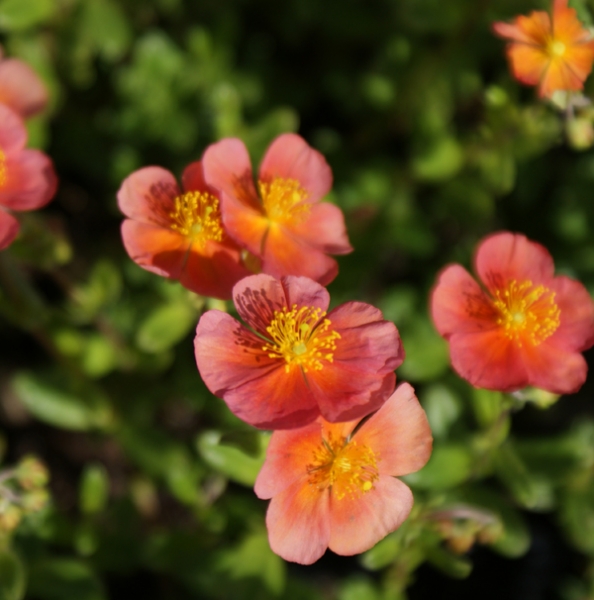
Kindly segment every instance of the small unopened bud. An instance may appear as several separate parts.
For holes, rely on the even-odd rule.
[[[15,469],[14,476],[23,489],[28,490],[33,490],[37,488],[41,488],[47,484],[49,480],[49,474],[47,469],[43,463],[40,460],[33,456],[25,456],[20,462]]]
[[[475,536],[469,533],[467,534],[457,535],[448,539],[446,543],[453,552],[457,554],[463,554],[467,552],[471,549],[475,542]]]

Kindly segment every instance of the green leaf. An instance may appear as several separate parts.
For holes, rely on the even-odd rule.
[[[0,600],[20,600],[24,597],[25,591],[25,569],[20,559],[15,554],[8,550],[0,552]]]
[[[34,565],[30,569],[29,591],[31,595],[42,600],[107,600],[103,587],[91,569],[83,562],[75,559],[61,558],[42,560]]]
[[[109,479],[105,468],[99,464],[91,464],[86,466],[80,481],[79,497],[79,501],[81,512],[88,514],[94,514],[100,512],[105,508],[109,495]]]
[[[0,29],[11,31],[20,31],[28,29],[45,22],[51,19],[59,6],[54,0],[2,0],[0,3]]]
[[[338,595],[338,600],[380,600],[381,597],[372,580],[367,577],[359,576],[358,576],[347,579],[343,584]]]
[[[447,575],[454,578],[461,579],[468,577],[472,569],[472,564],[468,558],[461,556],[455,555],[439,546],[431,546],[427,551],[427,560],[434,566]]]
[[[119,59],[128,49],[132,38],[130,28],[123,12],[118,4],[110,0],[85,0],[82,5],[81,21],[79,27],[79,33],[88,43],[92,44],[105,59],[112,61]]]
[[[422,489],[429,489],[440,490],[454,487],[466,481],[471,476],[472,462],[472,456],[467,446],[460,444],[443,444],[435,447],[429,461],[425,467],[416,473],[412,473],[402,478],[410,485]]]
[[[446,371],[449,363],[449,356],[447,344],[437,333],[426,318],[417,320],[413,326],[404,328],[401,332],[403,343],[406,350],[406,359],[399,369],[399,375],[405,379],[413,381],[426,381],[434,379]]]
[[[140,326],[136,338],[137,346],[146,352],[159,353],[168,349],[185,337],[196,323],[197,319],[196,310],[187,304],[180,302],[175,302],[158,308],[149,315]]]
[[[412,167],[414,174],[418,179],[430,182],[439,182],[450,178],[460,171],[464,163],[464,156],[462,148],[455,138],[451,137],[444,137],[436,140],[422,153],[413,160]]]
[[[436,384],[429,387],[420,395],[420,399],[427,416],[432,432],[435,438],[446,437],[452,424],[457,420],[461,412],[461,407],[459,398],[446,386],[440,384]]]

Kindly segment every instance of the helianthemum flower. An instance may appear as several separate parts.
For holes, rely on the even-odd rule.
[[[122,235],[125,248],[132,259],[143,268],[166,277],[178,280],[187,288],[199,294],[224,299],[230,299],[233,285],[249,273],[240,260],[240,248],[226,235],[221,219],[218,193],[204,183],[201,162],[194,162],[187,167],[182,176],[183,190],[180,189],[174,177],[169,171],[156,166],[143,168],[133,173],[125,179],[118,193],[119,208],[128,218],[122,223]]]
[[[199,321],[195,341],[196,358],[199,371],[208,388],[217,396],[223,398],[233,413],[248,423],[261,428],[280,429],[300,427],[313,421],[320,415],[333,422],[362,417],[379,407],[393,391],[395,382],[394,370],[403,362],[404,353],[396,326],[384,320],[380,310],[360,302],[348,302],[327,313],[329,296],[325,288],[308,278],[290,276],[279,279],[262,274],[249,277],[239,282],[233,289],[234,303],[247,328],[225,312],[214,310],[206,312]]]
[[[337,262],[326,254],[345,254],[352,251],[346,233],[343,215],[339,208],[329,203],[319,202],[331,189],[332,173],[323,156],[296,134],[285,134],[278,137],[268,149],[260,167],[256,190],[252,176],[250,158],[242,141],[234,138],[225,139],[208,147],[203,156],[205,180],[221,192],[222,212],[223,220],[229,233],[235,240],[261,259],[263,272],[278,277],[286,275],[304,275],[326,285],[336,276],[338,269]]]
[[[24,118],[30,117],[44,109],[48,101],[48,93],[46,87],[40,78],[30,66],[21,60],[13,58],[2,59],[2,52],[0,48],[0,103],[8,106]]]
[[[519,16],[510,24],[499,21],[493,25],[494,32],[501,37],[508,40],[507,53],[514,77],[526,85],[537,85],[540,97],[549,97],[557,90],[577,91],[583,89],[583,83],[590,73],[594,59],[594,41],[591,34],[578,20],[574,9],[568,8],[566,0],[554,0],[553,5],[552,16],[543,11],[532,11],[529,16]]]
[[[51,160],[43,152],[33,149],[25,149],[27,133],[21,118],[7,106],[0,104],[0,249],[6,248],[15,238],[19,230],[19,223],[11,213],[15,211],[27,211],[40,208],[49,202],[56,192],[57,180]]]
[[[304,564],[311,564],[322,556],[328,547],[337,554],[352,555],[366,551],[389,533],[399,527],[409,514],[413,504],[413,497],[409,488],[395,477],[415,472],[425,465],[431,453],[432,439],[427,419],[410,384],[401,384],[381,408],[361,425],[356,421],[332,424],[321,418],[306,427],[290,431],[274,432],[267,450],[266,460],[256,480],[255,491],[258,497],[271,500],[266,518],[271,548],[284,559]]]
[[[441,272],[432,294],[431,307],[433,319],[440,334],[449,341],[452,365],[457,372],[475,386],[508,392],[530,385],[559,394],[576,392],[587,378],[587,364],[580,353],[594,344],[594,304],[583,284],[564,276],[554,276],[553,260],[545,248],[521,235],[502,231],[481,241],[475,256],[475,266],[482,288],[461,265],[450,265]]]

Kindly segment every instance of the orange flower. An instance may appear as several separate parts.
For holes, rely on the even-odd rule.
[[[431,305],[433,319],[439,333],[449,341],[452,365],[459,375],[477,387],[509,392],[530,385],[558,394],[575,393],[586,380],[587,364],[580,353],[594,345],[594,304],[583,284],[564,276],[554,277],[553,260],[545,248],[522,235],[503,232],[488,237],[479,244],[475,258],[476,271],[483,287],[478,284],[461,265],[450,265],[441,272],[432,294]]]
[[[201,162],[194,162],[187,167],[182,175],[183,192],[179,187],[174,177],[169,171],[156,166],[144,168],[134,172],[125,179],[117,195],[120,210],[128,217],[122,224],[122,234],[124,245],[130,257],[144,269],[172,279],[177,279],[187,288],[199,294],[224,299],[230,299],[233,285],[250,273],[242,264],[240,258],[240,248],[227,236],[220,218],[218,193],[204,183]]]
[[[27,133],[21,118],[7,106],[0,104],[0,250],[11,244],[19,230],[19,223],[10,212],[15,211],[26,211],[40,208],[49,202],[56,192],[57,180],[51,160],[43,152],[33,149],[25,149]]]
[[[382,407],[360,426],[360,421],[332,424],[321,418],[308,426],[295,430],[274,432],[267,450],[267,457],[255,483],[255,493],[261,499],[271,499],[266,518],[270,545],[273,551],[287,560],[303,564],[311,564],[321,557],[327,548],[341,555],[352,555],[366,551],[389,533],[397,529],[408,516],[413,504],[411,489],[394,477],[415,472],[425,465],[431,453],[432,439],[428,421],[410,385],[405,383],[400,385]]]
[[[37,74],[29,65],[18,59],[12,58],[2,59],[2,52],[0,48],[0,103],[8,106],[24,118],[30,117],[44,109],[48,101],[48,95],[47,88]]]
[[[352,251],[346,232],[343,214],[336,205],[320,201],[329,191],[332,184],[332,173],[323,156],[307,144],[299,135],[283,134],[274,140],[268,149],[260,166],[257,192],[253,181],[250,159],[243,141],[230,137],[208,147],[203,156],[205,182],[221,192],[221,209],[223,221],[230,236],[262,261],[262,272],[278,277],[289,275],[306,276],[327,286],[338,274],[338,264],[328,254],[345,254]]]
[[[493,28],[495,34],[509,41],[507,45],[507,54],[514,77],[526,85],[537,85],[540,97],[549,97],[557,90],[577,91],[583,89],[583,83],[590,73],[594,59],[594,41],[591,34],[578,20],[574,9],[568,8],[566,0],[554,0],[552,17],[545,11],[532,11],[529,16],[518,16],[512,24],[501,22],[494,23]]]

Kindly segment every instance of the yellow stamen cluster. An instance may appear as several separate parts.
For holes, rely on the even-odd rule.
[[[6,184],[7,178],[7,173],[6,160],[4,152],[0,149],[0,187],[4,186]]]
[[[372,449],[365,445],[358,445],[355,440],[348,441],[344,438],[335,439],[330,435],[314,453],[312,463],[307,466],[308,482],[321,491],[332,487],[333,497],[340,500],[346,497],[353,498],[374,489],[374,482],[378,479],[379,475],[377,464],[380,458]]]
[[[563,57],[567,49],[566,45],[562,41],[552,38],[549,43],[547,47],[548,53],[551,58],[559,58]]]
[[[331,323],[329,319],[323,319],[327,312],[315,307],[304,307],[298,308],[294,304],[291,309],[285,308],[274,312],[274,318],[266,329],[270,337],[270,341],[262,348],[270,358],[285,359],[285,371],[288,373],[293,365],[299,365],[305,373],[309,370],[322,370],[324,361],[333,362],[333,352],[336,348],[336,340],[341,337],[339,333],[330,329]]]
[[[280,178],[276,178],[269,182],[259,181],[258,186],[261,199],[268,218],[272,221],[282,223],[293,222],[293,223],[305,220],[309,214],[310,210],[310,205],[304,202],[308,196],[307,191],[302,188],[297,180]]]
[[[560,325],[560,310],[555,301],[555,293],[542,285],[536,286],[529,279],[520,283],[513,279],[504,289],[495,291],[493,304],[499,315],[496,322],[502,327],[507,338],[515,340],[520,347],[525,341],[534,346],[538,345],[553,334]]]
[[[202,246],[209,240],[220,242],[224,235],[219,208],[219,200],[211,194],[197,191],[191,191],[176,197],[174,201],[175,205],[175,210],[169,214],[171,221],[171,229],[192,239],[192,241]]]

